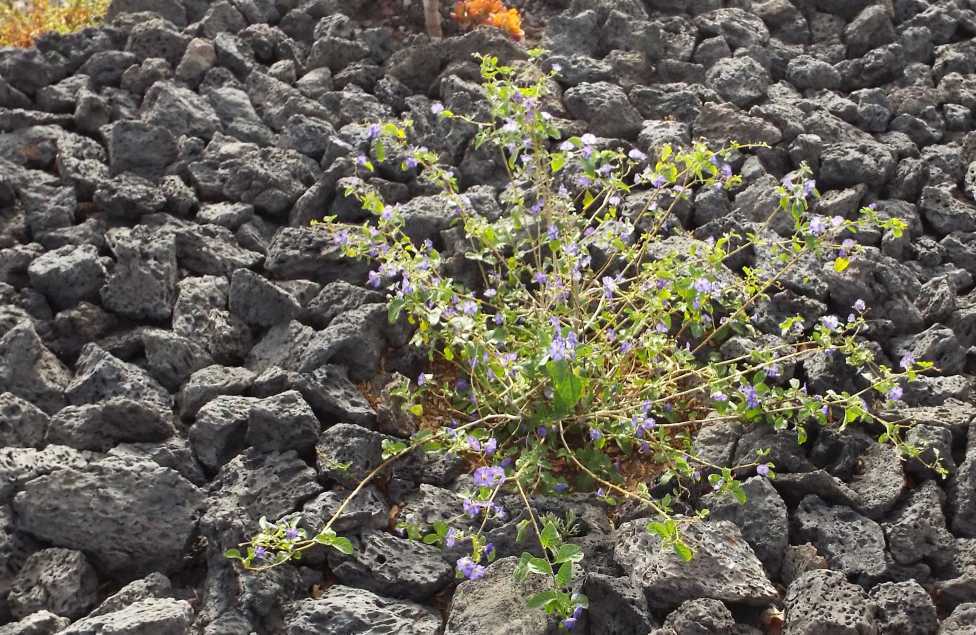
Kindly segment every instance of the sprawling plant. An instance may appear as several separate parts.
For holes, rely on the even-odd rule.
[[[862,339],[868,308],[859,300],[845,317],[829,315],[812,324],[798,316],[784,320],[779,335],[762,334],[753,322],[754,311],[785,278],[813,260],[842,272],[856,248],[849,237],[871,224],[900,233],[904,225],[865,208],[858,219],[812,215],[808,203],[818,195],[806,166],[785,177],[779,190],[780,206],[747,234],[733,232],[707,240],[692,239],[673,215],[700,188],[736,189],[742,184],[730,166],[746,148],[733,144],[712,151],[703,141],[686,148],[622,149],[587,134],[563,139],[557,119],[544,106],[553,73],[544,73],[536,53],[520,70],[481,57],[489,120],[479,122],[434,103],[433,114],[477,126],[476,146],[497,148],[509,174],[500,214],[486,213],[459,191],[456,176],[433,151],[411,145],[412,121],[377,124],[370,131],[370,153],[357,161],[364,172],[395,161],[442,191],[462,232],[439,251],[431,239],[416,240],[399,206],[386,205],[376,191],[365,187],[349,190],[374,217],[367,225],[346,225],[327,217],[320,226],[349,257],[374,262],[367,284],[390,292],[389,319],[405,317],[414,327],[412,344],[427,352],[427,371],[399,386],[403,407],[424,423],[413,439],[387,442],[385,462],[373,475],[413,450],[461,452],[471,460],[473,484],[457,519],[436,523],[429,533],[408,525],[408,536],[450,548],[470,544],[470,552],[456,562],[459,577],[479,579],[495,552],[485,537],[489,521],[504,522],[508,512],[497,502],[503,491],[520,499],[528,510],[518,531],[534,533],[542,549],[522,555],[515,576],[545,575],[552,584],[527,600],[573,627],[587,601],[572,586],[583,554],[565,520],[534,511],[533,496],[586,491],[612,505],[630,498],[648,509],[648,529],[685,560],[695,556],[683,527],[708,515],[682,516],[673,511],[677,498],[701,490],[724,491],[744,500],[739,478],[755,473],[773,478],[775,468],[761,451],[750,465],[715,465],[695,454],[691,438],[700,427],[731,421],[794,430],[802,444],[809,425],[844,427],[855,422],[871,423],[908,456],[920,453],[902,440],[903,428],[876,415],[925,364],[906,357],[896,371],[877,363]],[[290,560],[318,542],[349,552],[353,545],[332,532],[333,517],[316,537],[306,537],[291,520],[269,523],[243,550],[230,553],[249,568],[262,569]],[[842,354],[868,384],[856,393],[811,394],[791,370],[797,362],[826,351]],[[762,263],[733,271],[726,265],[746,250],[762,251]],[[654,497],[645,479],[632,486],[634,474],[653,474],[654,485],[671,487],[667,494]],[[720,352],[731,337],[749,344],[733,356]],[[781,217],[788,219],[792,232],[771,232]],[[448,275],[449,271],[471,271],[465,283]]]

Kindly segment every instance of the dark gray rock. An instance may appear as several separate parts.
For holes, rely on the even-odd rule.
[[[657,622],[650,612],[642,590],[635,586],[629,577],[614,577],[588,571],[581,590],[591,602],[587,611],[587,621],[593,631],[617,635],[623,635],[629,633],[646,633],[657,627]]]
[[[781,570],[780,578],[783,584],[788,586],[795,580],[808,571],[819,569],[829,569],[829,563],[819,554],[814,546],[808,543],[800,545],[789,545],[786,549]]]
[[[228,199],[252,204],[257,211],[274,216],[286,215],[289,209],[315,180],[318,167],[311,159],[292,150],[277,148],[259,148],[222,162],[220,166],[220,173],[224,180],[223,193]]]
[[[388,322],[388,312],[385,304],[365,304],[357,308],[340,314],[324,329],[314,335],[302,353],[298,371],[310,372],[328,363],[340,363],[348,368],[350,377],[354,381],[363,381],[372,378],[379,369],[379,362],[385,346],[384,330]]]
[[[146,368],[152,376],[171,392],[176,392],[194,372],[214,363],[208,351],[199,343],[184,337],[162,329],[148,328],[140,331],[146,359]]]
[[[31,448],[0,448],[0,500],[7,502],[23,483],[61,467],[74,467],[82,470],[87,466],[90,455],[64,446],[48,444],[42,451]]]
[[[845,38],[847,46],[847,53],[850,58],[858,58],[872,50],[894,41],[896,37],[896,33],[889,11],[880,5],[867,6],[854,20],[849,23],[845,31]]]
[[[255,379],[254,373],[246,368],[211,365],[194,372],[180,390],[177,399],[181,416],[185,419],[195,417],[198,411],[207,403],[221,395],[242,395],[249,390]]]
[[[112,173],[116,175],[127,172],[152,180],[157,180],[164,176],[166,167],[177,159],[178,150],[173,131],[165,127],[134,120],[123,120],[112,123],[110,132],[107,134],[109,162]]]
[[[168,635],[188,632],[192,624],[194,612],[188,601],[169,598],[147,598],[113,612],[86,618],[75,623],[61,633],[68,635],[82,635],[108,633],[116,633],[120,635],[137,635],[145,633],[156,633]]]
[[[56,412],[65,405],[65,391],[71,380],[71,373],[45,346],[29,321],[23,321],[6,332],[0,340],[0,392],[9,392],[35,405],[48,414]]]
[[[709,494],[703,498],[703,503],[709,510],[711,519],[731,521],[739,527],[743,537],[750,545],[772,579],[777,578],[788,541],[789,531],[786,505],[768,479],[757,476],[747,480],[742,484],[748,500],[743,504],[731,497],[720,498],[715,494]]]
[[[39,551],[30,556],[13,582],[7,601],[15,618],[24,618],[35,612],[45,610],[60,616],[75,619],[85,615],[95,604],[98,581],[95,571],[82,552],[67,549],[52,548]]]
[[[188,42],[182,57],[175,71],[176,78],[193,88],[197,87],[208,70],[216,65],[217,58],[213,43],[203,38],[194,38]]]
[[[862,588],[847,581],[841,572],[828,570],[815,570],[805,573],[790,584],[785,600],[785,617],[784,634],[795,635],[820,635],[826,633],[878,633],[878,606],[872,602]]]
[[[258,400],[253,398],[227,395],[220,395],[207,402],[196,414],[196,422],[189,428],[188,438],[195,455],[202,465],[215,472],[245,448],[245,436],[251,412]]]
[[[291,390],[284,393],[260,400],[251,407],[249,415],[246,439],[247,444],[260,450],[281,452],[291,450],[302,452],[311,449],[319,438],[319,423],[312,410],[298,391]]]
[[[340,583],[365,589],[388,596],[417,601],[426,601],[446,586],[453,577],[453,569],[442,557],[439,549],[420,542],[397,537],[384,532],[367,530],[357,539],[358,547],[351,556],[345,557],[331,549],[328,553],[330,568]]]
[[[382,462],[383,441],[389,437],[356,425],[340,423],[324,431],[316,448],[318,459],[318,471],[321,476],[334,480],[348,487],[355,487],[365,476]]]
[[[254,381],[253,396],[266,397],[291,389],[299,391],[323,424],[328,425],[343,422],[352,423],[373,429],[377,421],[377,413],[355,385],[348,378],[348,374],[345,368],[341,366],[326,364],[309,373],[302,373],[287,371],[277,367],[270,367]]]
[[[199,209],[195,217],[198,221],[204,224],[212,224],[225,227],[230,230],[235,230],[252,219],[254,214],[254,207],[245,203],[207,203]]]
[[[363,288],[341,281],[336,281],[325,285],[317,295],[308,304],[304,313],[303,319],[316,328],[325,328],[337,315],[368,303],[378,303],[384,301],[384,296],[379,292]]]
[[[935,606],[929,593],[915,580],[897,583],[884,583],[874,587],[869,594],[870,600],[878,606],[877,620],[882,633],[917,633],[921,635],[933,635],[939,630],[939,622]]]
[[[367,486],[352,498],[330,526],[338,533],[361,531],[365,529],[382,530],[388,528],[390,507],[384,499],[382,494],[373,486]],[[301,526],[312,535],[317,534],[336,514],[351,493],[339,490],[325,492],[305,504],[302,510]]]
[[[9,447],[26,447],[39,446],[43,441],[49,421],[47,414],[29,402],[9,392],[0,393],[0,446]]]
[[[368,265],[352,261],[346,258],[327,232],[307,227],[283,227],[276,232],[268,247],[265,268],[274,279],[307,279],[322,283],[328,283],[340,279],[350,281],[366,280]]]
[[[106,309],[132,319],[166,320],[171,316],[177,296],[177,265],[175,240],[171,234],[144,226],[133,228],[116,228],[108,233],[107,240],[116,262],[101,292],[101,299]]]
[[[706,85],[717,92],[721,97],[741,108],[745,108],[765,97],[770,80],[766,69],[752,58],[747,56],[729,57],[718,60],[706,73]]]
[[[580,84],[566,91],[564,97],[566,107],[572,116],[586,121],[594,134],[605,137],[631,139],[640,131],[642,118],[635,108],[631,105],[625,92],[619,86],[605,82]]]
[[[101,348],[97,344],[91,343],[83,347],[76,365],[76,375],[65,389],[65,395],[70,403],[75,405],[92,404],[119,398],[131,401],[148,411],[170,412],[172,399],[166,390],[144,370],[132,364],[124,362]]]
[[[876,188],[880,187],[888,181],[894,172],[896,163],[890,151],[880,144],[858,143],[832,143],[825,146],[820,158],[821,162],[820,180],[824,186],[832,188],[853,186],[864,183]]]
[[[949,516],[951,520],[951,529],[955,535],[970,538],[976,538],[976,429],[970,424],[965,458],[960,464],[957,472],[947,483],[948,504]]]
[[[64,445],[78,449],[105,452],[120,442],[152,442],[163,441],[173,436],[175,430],[167,414],[153,408],[146,408],[143,403],[123,398],[112,398],[104,403],[65,407],[51,418],[46,437],[46,442]]]
[[[951,430],[945,427],[922,425],[915,425],[905,434],[905,440],[920,450],[920,455],[908,461],[906,468],[911,475],[920,480],[931,478],[943,478],[931,466],[940,465],[946,472],[948,476],[955,474],[957,467],[952,453],[953,435]]]
[[[50,635],[61,632],[70,625],[71,619],[60,617],[48,611],[38,611],[17,622],[10,622],[0,628],[0,635]]]
[[[300,509],[303,503],[317,496],[323,490],[315,481],[315,473],[292,451],[281,453],[263,453],[251,449],[235,457],[221,468],[210,484],[210,495],[207,512],[201,520],[201,526],[210,533],[221,530],[229,518],[234,519],[238,518],[245,523],[240,529],[248,533],[254,532],[259,518],[263,516],[275,520]],[[227,543],[228,535],[223,535],[218,537],[221,548],[228,548],[238,541],[238,537]]]
[[[967,351],[959,342],[952,330],[938,323],[920,333],[895,339],[891,342],[890,352],[893,359],[900,359],[907,354],[913,355],[915,359],[934,362],[937,371],[945,375],[953,375],[961,373],[965,367]]]
[[[134,174],[125,173],[117,175],[113,178],[100,181],[94,193],[94,201],[98,207],[108,213],[110,218],[125,221],[137,221],[147,215],[162,211],[166,204],[165,195],[151,182]]]
[[[888,444],[873,443],[858,457],[859,469],[850,482],[850,486],[858,495],[857,510],[872,519],[878,520],[893,507],[906,487],[901,458],[897,449]]]
[[[237,269],[233,273],[229,290],[229,308],[232,314],[236,315],[249,324],[259,326],[270,326],[289,321],[299,313],[301,307],[296,299],[288,292],[257,274],[247,269]]]
[[[971,632],[976,626],[976,603],[965,603],[957,606],[953,612],[942,623],[939,631],[940,635],[965,635]]]
[[[225,227],[217,225],[196,225],[181,228],[175,232],[175,239],[178,261],[183,268],[199,275],[214,275],[229,278],[236,269],[255,267],[263,261],[262,254],[240,247],[233,233]]]
[[[646,531],[647,519],[624,523],[617,530],[613,554],[614,562],[622,568],[644,592],[652,608],[673,607],[688,599],[706,597],[751,605],[763,605],[775,598],[777,593],[765,574],[762,565],[735,525],[727,521],[693,523],[684,527],[689,543],[695,545],[696,555],[691,562],[682,561],[672,550],[663,548],[659,536]]]
[[[849,578],[869,581],[883,575],[886,571],[885,550],[885,539],[881,527],[871,520],[846,507],[826,505],[817,495],[810,495],[801,501],[792,519],[793,529],[791,536],[795,540],[810,542],[828,561],[832,567],[845,573]]]
[[[888,542],[888,548],[895,562],[906,565],[915,563],[924,559],[938,565],[946,564],[952,552],[953,537],[946,528],[946,521],[942,511],[945,495],[934,481],[925,481],[922,485],[911,493],[905,503],[893,512],[882,525]]]
[[[115,612],[137,602],[151,598],[167,598],[172,596],[172,583],[166,576],[155,571],[144,578],[133,581],[123,586],[120,590],[108,597],[95,608],[88,616],[93,617]]]
[[[922,287],[912,271],[894,259],[883,255],[879,250],[873,247],[863,247],[849,259],[851,264],[843,272],[837,273],[831,266],[824,269],[824,278],[828,285],[830,301],[837,306],[850,307],[860,298],[878,315],[883,315],[894,323],[899,332],[915,332],[922,327],[921,315],[914,302]]]
[[[178,31],[173,24],[162,18],[152,18],[138,23],[131,29],[125,50],[133,54],[140,60],[155,57],[164,59],[172,66],[178,64],[190,39]]]
[[[919,210],[928,223],[940,234],[949,234],[956,231],[969,232],[976,231],[976,207],[956,195],[951,188],[944,186],[930,186],[923,189],[919,204]]]
[[[729,633],[735,629],[735,621],[731,613],[725,605],[720,601],[708,598],[684,601],[676,610],[668,615],[661,629],[652,632],[653,635],[661,635],[668,634],[683,635]]]
[[[738,141],[742,143],[765,143],[773,145],[782,140],[783,134],[776,126],[762,118],[749,115],[729,104],[705,102],[693,124],[692,133],[694,137],[704,137],[719,143],[726,143],[730,141]]]
[[[81,550],[90,556],[98,568],[112,575],[133,575],[157,570],[167,572],[179,569],[185,549],[196,524],[196,516],[203,503],[202,493],[175,471],[147,462],[128,462],[117,459],[106,459],[81,468],[63,467],[27,482],[15,497],[13,503],[19,529],[53,545]],[[161,517],[167,520],[162,524],[157,522]]]
[[[761,18],[741,8],[718,9],[697,15],[693,22],[704,35],[722,35],[733,49],[745,47],[764,47],[769,41],[769,30]]]
[[[197,342],[208,351],[216,362],[234,366],[246,356],[252,345],[252,336],[246,324],[227,310],[229,285],[225,277],[203,276],[192,278],[185,278],[178,284],[179,292],[173,311],[173,330],[177,334]]]
[[[365,635],[370,632],[383,631],[408,635],[434,635],[441,630],[441,619],[434,611],[415,603],[386,598],[364,590],[342,585],[333,585],[318,599],[303,599],[286,606],[285,623],[285,632],[291,635]]]
[[[269,329],[264,336],[251,350],[247,357],[246,366],[256,373],[262,374],[270,368],[277,367],[288,370],[294,370],[298,369],[302,355],[314,336],[314,330],[294,320],[288,323],[279,324]]]
[[[232,86],[227,85],[218,87],[208,87],[203,90],[220,119],[225,133],[242,141],[262,145],[272,145],[274,141],[274,133],[262,120],[251,101],[246,92]]]
[[[176,139],[183,134],[208,140],[220,129],[219,121],[213,108],[207,100],[188,89],[171,82],[162,81],[155,84],[147,91],[141,107],[141,117],[144,122],[167,129]]]
[[[98,257],[98,250],[89,244],[79,246],[66,246],[46,253],[32,261],[28,269],[31,285],[43,293],[54,307],[61,308],[68,308],[83,300],[94,299],[102,285],[106,274],[105,269]]]
[[[498,559],[488,567],[485,576],[479,580],[465,581],[458,585],[449,607],[444,635],[461,635],[467,633],[487,631],[505,633],[545,633],[547,628],[547,618],[545,612],[529,609],[523,599],[545,588],[543,579],[539,576],[530,575],[524,583],[515,582],[513,575],[517,559],[512,557]]]
[[[801,55],[791,58],[786,70],[786,79],[799,90],[820,90],[824,89],[835,90],[841,85],[841,75],[832,65],[824,61],[808,55]]]

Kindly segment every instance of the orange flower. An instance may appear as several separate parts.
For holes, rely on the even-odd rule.
[[[521,17],[516,9],[505,7],[501,0],[457,0],[452,16],[462,27],[469,27],[484,24],[498,28],[505,31],[515,38],[520,40],[524,35],[521,26]]]

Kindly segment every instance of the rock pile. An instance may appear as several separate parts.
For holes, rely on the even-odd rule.
[[[379,462],[383,438],[405,434],[402,422],[363,398],[355,384],[370,381],[380,390],[389,370],[415,376],[420,368],[402,326],[387,323],[383,296],[364,288],[366,266],[349,260],[307,222],[328,212],[353,223],[367,216],[343,191],[358,179],[354,157],[369,150],[368,122],[409,112],[424,143],[454,165],[469,198],[494,211],[505,168],[473,144],[471,127],[430,114],[435,99],[460,112],[480,107],[474,51],[517,60],[525,53],[497,32],[482,30],[434,43],[369,22],[368,0],[114,0],[109,26],[41,39],[33,50],[0,50],[0,616],[0,635],[63,633],[459,633],[546,632],[546,617],[510,600],[526,593],[511,582],[517,517],[490,534],[501,556],[484,579],[458,585],[444,617],[434,607],[452,596],[451,556],[387,532],[390,508],[421,527],[459,511],[457,458],[421,458],[397,468],[383,491],[368,487],[335,525],[360,546],[352,558],[317,555],[258,577],[240,573],[221,554],[253,532],[259,518],[298,512],[312,531],[338,507],[342,491]],[[765,606],[782,607],[786,633],[972,633],[976,628],[976,355],[976,1],[960,0],[565,0],[554,4],[541,41],[561,69],[552,111],[570,128],[641,149],[698,138],[767,143],[736,161],[745,183],[735,193],[700,191],[680,220],[696,238],[758,228],[781,177],[805,160],[825,191],[817,213],[849,217],[865,204],[906,222],[907,234],[870,233],[856,237],[867,246],[842,273],[806,266],[755,311],[755,322],[771,333],[788,313],[799,312],[811,323],[827,313],[846,315],[857,298],[871,306],[871,336],[883,361],[911,355],[936,362],[939,372],[907,386],[896,416],[915,422],[915,441],[940,450],[952,474],[945,482],[857,432],[813,431],[803,447],[786,433],[721,424],[704,430],[695,443],[717,465],[749,464],[757,448],[771,448],[779,478],[747,480],[747,506],[712,500],[713,520],[695,529],[700,556],[689,568],[659,547],[637,519],[611,530],[602,507],[583,498],[538,501],[549,510],[574,509],[584,521],[585,591],[594,603],[577,628],[594,633],[757,633]],[[449,228],[451,207],[408,174],[384,165],[370,182],[403,207],[412,237],[434,239],[447,255],[463,247]],[[811,359],[793,371],[814,390],[861,385],[855,371],[830,356]],[[740,264],[762,264],[761,252]]]

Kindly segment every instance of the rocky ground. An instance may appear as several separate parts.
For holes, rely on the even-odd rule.
[[[343,193],[368,142],[365,122],[410,112],[425,143],[453,161],[469,194],[492,206],[504,169],[471,143],[471,130],[430,114],[432,99],[464,112],[480,99],[474,51],[516,60],[525,54],[497,32],[479,31],[435,43],[372,21],[370,0],[115,0],[111,26],[41,40],[35,50],[0,50],[0,624],[0,634],[542,633],[555,627],[522,603],[527,591],[511,581],[517,516],[490,534],[502,556],[482,580],[455,585],[452,564],[457,557],[388,532],[391,515],[423,526],[459,510],[463,465],[455,458],[416,457],[357,498],[335,527],[360,545],[353,558],[324,553],[260,576],[240,573],[221,553],[255,531],[258,518],[300,511],[306,528],[316,529],[378,456],[383,437],[404,433],[395,416],[365,400],[355,384],[370,381],[379,391],[390,371],[418,372],[402,331],[386,324],[383,296],[363,288],[366,268],[345,258],[307,222],[329,211],[352,223],[366,217]],[[561,102],[552,105],[570,129],[643,149],[700,137],[769,143],[736,162],[746,182],[732,194],[703,190],[680,213],[681,222],[699,239],[732,229],[746,231],[775,205],[777,181],[804,160],[812,165],[823,190],[819,213],[849,216],[869,202],[910,226],[904,238],[878,233],[858,237],[867,247],[842,274],[808,266],[756,311],[756,322],[771,330],[788,313],[845,315],[858,297],[873,307],[871,336],[883,360],[906,354],[937,362],[940,372],[908,386],[895,416],[916,422],[911,439],[941,450],[952,476],[944,481],[858,431],[813,430],[802,448],[790,434],[730,425],[703,429],[696,444],[716,464],[751,463],[756,448],[771,447],[778,478],[749,478],[747,505],[707,499],[713,520],[694,529],[703,548],[690,565],[661,550],[636,517],[612,529],[601,505],[584,497],[537,500],[542,509],[580,514],[590,610],[576,628],[589,633],[776,633],[781,609],[785,634],[976,633],[976,436],[973,376],[976,365],[976,133],[976,1],[967,0],[575,0],[535,4],[550,11],[540,37],[561,67]],[[450,210],[408,174],[385,168],[372,182],[407,210],[413,228],[451,253]],[[837,357],[823,356],[794,370],[814,391],[855,388],[862,380]],[[412,2],[407,23],[422,25],[420,2]]]

